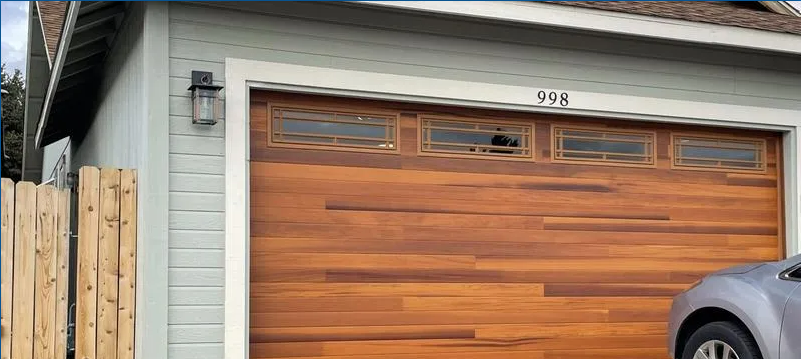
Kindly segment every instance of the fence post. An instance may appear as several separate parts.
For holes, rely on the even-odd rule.
[[[0,250],[2,265],[2,285],[0,295],[2,298],[2,306],[0,330],[0,358],[5,359],[10,359],[11,353],[12,308],[13,296],[14,239],[13,234],[15,228],[14,221],[15,217],[14,213],[15,197],[14,184],[12,180],[7,178],[3,178],[0,199],[2,202],[0,209],[0,216],[2,216],[2,225],[0,226],[2,243],[2,247]]]

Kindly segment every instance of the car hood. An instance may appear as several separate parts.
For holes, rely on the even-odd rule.
[[[747,273],[764,265],[764,263],[751,263],[753,264],[748,264],[731,267],[711,273],[710,275],[725,275],[742,274]]]

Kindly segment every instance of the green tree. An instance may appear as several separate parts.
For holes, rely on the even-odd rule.
[[[6,64],[2,63],[2,89],[9,92],[2,97],[2,123],[3,139],[5,147],[5,158],[2,159],[2,176],[11,178],[15,181],[19,181],[21,177],[24,132],[24,125],[25,85],[22,73],[16,68],[13,74],[9,74],[6,70]]]

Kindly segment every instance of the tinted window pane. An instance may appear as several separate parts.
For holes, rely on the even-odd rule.
[[[579,160],[586,161],[630,163],[635,164],[639,163],[646,164],[653,164],[653,135],[649,134],[630,133],[599,130],[556,128],[554,132],[555,153],[553,157],[557,160]]]
[[[520,147],[525,144],[521,136],[496,135],[477,133],[457,132],[441,130],[434,130],[432,129],[430,134],[432,142],[442,142],[468,144],[488,145],[495,146],[516,147]]]
[[[274,143],[290,143],[373,149],[378,150],[396,150],[395,140],[396,118],[371,115],[343,114],[334,112],[306,111],[295,109],[275,109],[272,114],[272,138]]]
[[[563,149],[566,150],[582,151],[605,152],[615,153],[638,154],[646,154],[646,147],[645,143],[616,142],[604,140],[595,140],[575,139],[565,138],[563,141]]]
[[[289,120],[283,120],[283,132],[290,133],[318,134],[322,135],[341,136],[370,137],[384,139],[386,131],[385,126],[368,126],[345,123],[315,122],[311,121]]]
[[[530,144],[531,127],[502,124],[496,124],[488,122],[452,121],[442,120],[429,120],[423,119],[421,122],[422,152],[439,152],[472,155],[487,155],[519,157],[531,157]]]
[[[757,152],[753,150],[735,149],[707,148],[703,147],[699,147],[681,146],[681,153],[682,157],[697,158],[709,158],[720,159],[739,160],[756,161],[758,156]]]
[[[706,167],[712,168],[731,169],[760,170],[764,169],[764,161],[765,141],[736,140],[677,136],[674,138],[675,154],[674,163],[679,166]]]

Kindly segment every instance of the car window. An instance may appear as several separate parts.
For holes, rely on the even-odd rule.
[[[789,277],[792,278],[797,279],[801,279],[801,268],[799,268],[789,274]]]

